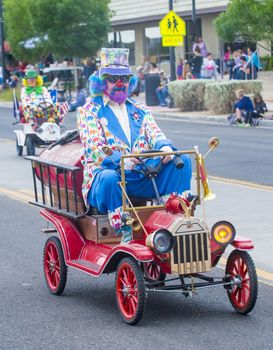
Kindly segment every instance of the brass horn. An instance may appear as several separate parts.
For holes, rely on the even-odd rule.
[[[217,147],[219,144],[219,139],[216,137],[211,137],[213,138],[209,139],[208,144],[209,149],[211,149]]]
[[[139,231],[141,229],[141,225],[139,221],[138,220],[131,217],[129,213],[123,213],[121,219],[122,222],[128,226],[131,226],[134,231]]]
[[[209,150],[207,152],[203,157],[203,160],[214,148],[218,147],[219,143],[219,139],[217,137],[213,137],[211,138],[210,138],[208,142],[208,146]]]
[[[217,196],[213,193],[212,193],[209,187],[208,179],[207,177],[207,173],[204,162],[204,158],[200,155],[199,164],[199,168],[201,180],[203,187],[204,192],[202,193],[204,194],[203,196],[205,200],[210,200],[215,198]]]

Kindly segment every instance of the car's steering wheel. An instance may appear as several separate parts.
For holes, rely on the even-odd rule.
[[[45,101],[40,103],[39,103],[36,108],[39,110],[40,109],[41,111],[46,113],[47,115],[49,110],[53,110],[54,109],[54,105],[52,103]]]
[[[140,163],[139,167],[138,164],[133,168],[133,171],[143,174],[145,177],[149,178],[153,178],[157,176],[161,170],[163,165],[163,161],[166,156],[164,156],[164,152],[160,150],[156,149],[149,149],[151,150],[146,150],[141,153],[145,154],[156,153],[163,153],[163,155],[162,155],[157,158],[159,162],[154,162],[154,164],[149,164],[149,158],[143,157],[137,157]],[[184,164],[184,163],[181,157],[181,153],[174,156],[174,161],[177,168],[183,168]],[[144,161],[147,160],[146,162]]]

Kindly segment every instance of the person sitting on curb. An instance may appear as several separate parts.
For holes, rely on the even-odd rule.
[[[252,125],[254,126],[258,126],[259,122],[259,119],[263,118],[264,113],[268,111],[266,104],[263,99],[261,95],[261,94],[258,93],[254,95],[254,111],[252,114]]]
[[[86,89],[83,88],[82,85],[78,85],[76,88],[77,92],[76,96],[76,100],[70,103],[69,106],[69,112],[75,111],[78,107],[82,106],[86,103],[86,99],[87,95]]]
[[[248,96],[245,96],[244,91],[243,89],[239,89],[235,91],[235,92],[237,100],[234,105],[235,115],[232,115],[228,117],[229,120],[231,124],[236,124],[240,126],[250,126],[250,124],[252,120],[252,114],[254,110],[254,108],[253,104],[251,100]]]
[[[160,74],[160,86],[156,88],[156,94],[158,98],[160,105],[160,106],[165,107],[168,105],[166,100],[169,94],[168,89],[168,78],[164,71],[161,71]]]
[[[134,89],[137,79],[133,75],[129,65],[129,50],[124,48],[101,48],[101,68],[90,77],[90,86],[91,100],[82,107],[77,108],[79,133],[83,148],[81,158],[84,170],[84,177],[82,191],[86,206],[91,206],[98,209],[100,213],[108,213],[109,221],[117,235],[122,235],[122,243],[129,243],[132,239],[132,227],[126,224],[122,219],[123,212],[120,168],[120,161],[122,154],[132,154],[144,152],[152,149],[168,152],[173,150],[172,141],[166,138],[164,134],[158,126],[147,107],[128,98],[129,91]],[[163,201],[167,200],[171,194],[175,193],[181,195],[186,191],[190,190],[192,172],[190,159],[188,155],[182,155],[184,167],[179,169],[175,165],[173,156],[164,156],[162,169],[156,178],[159,193]],[[148,198],[154,198],[155,194],[151,181],[141,174],[133,170],[140,164],[137,159],[128,158],[125,164],[126,189],[129,196]],[[124,59],[124,64],[116,64],[121,54]],[[103,151],[110,148],[111,152]]]

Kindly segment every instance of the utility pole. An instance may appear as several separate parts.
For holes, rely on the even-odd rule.
[[[176,79],[176,75],[175,62],[175,49],[174,47],[170,47],[169,49],[170,61],[170,71],[171,81],[177,80]],[[173,10],[173,0],[169,0],[169,11]]]
[[[3,5],[2,0],[0,0],[0,31],[1,49],[1,60],[3,79],[3,87],[5,87],[6,81],[6,71],[5,60],[4,43],[4,30],[3,13]]]
[[[195,41],[196,31],[196,11],[195,0],[192,0],[192,14],[193,30],[193,38]]]

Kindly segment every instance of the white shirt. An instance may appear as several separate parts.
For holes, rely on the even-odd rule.
[[[111,109],[118,119],[121,126],[128,140],[129,144],[131,144],[131,133],[129,119],[125,103],[121,104],[116,103],[110,100],[109,100],[108,104]]]

